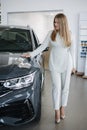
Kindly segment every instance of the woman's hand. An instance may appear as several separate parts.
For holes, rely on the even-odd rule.
[[[21,57],[26,58],[31,57],[29,53],[24,53],[26,54],[21,55]]]
[[[75,74],[76,70],[74,67],[72,70],[72,74]]]

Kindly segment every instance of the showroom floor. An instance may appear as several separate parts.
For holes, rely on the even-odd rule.
[[[87,79],[82,79],[82,78],[75,75],[72,75],[71,79],[70,92],[68,106],[66,109],[66,118],[59,123],[61,124],[55,124],[54,119],[54,111],[52,105],[51,87],[50,74],[49,70],[48,72],[47,70],[45,74],[45,79],[44,90],[42,92],[42,113],[40,122],[36,123],[34,122],[21,126],[14,127],[8,126],[2,126],[1,125],[0,130],[86,130],[87,128]]]

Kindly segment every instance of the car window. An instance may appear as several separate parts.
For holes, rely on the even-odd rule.
[[[0,51],[4,51],[7,52],[5,51],[16,52],[21,52],[32,51],[32,44],[30,31],[25,29],[10,28],[3,28],[5,29],[0,29]]]

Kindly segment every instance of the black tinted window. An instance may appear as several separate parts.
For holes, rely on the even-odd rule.
[[[31,31],[23,29],[9,28],[2,28],[4,29],[0,29],[0,51],[4,51],[17,52],[21,52],[32,51],[32,44],[30,32]]]
[[[33,35],[35,46],[36,49],[38,46],[38,44],[39,40],[38,43],[35,35],[33,31],[32,32]]]

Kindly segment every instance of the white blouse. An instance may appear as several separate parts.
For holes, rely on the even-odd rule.
[[[64,44],[64,42],[62,38],[61,38],[59,34],[57,34],[56,39],[57,40],[53,41],[51,39],[51,35],[52,31],[50,31],[46,37],[44,41],[41,45],[41,46],[37,48],[37,49],[32,52],[29,53],[31,56],[32,59],[34,57],[43,51],[43,49],[44,51],[47,46],[48,48],[50,44],[51,46],[51,48],[49,62],[49,67],[50,71],[56,71],[60,73],[64,72],[64,70],[65,72],[68,66],[70,61],[71,61],[70,59],[72,59],[72,63],[72,67],[75,68],[75,60],[74,56],[75,50],[74,50],[75,48],[73,44],[73,42],[70,47],[66,47]]]

